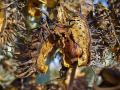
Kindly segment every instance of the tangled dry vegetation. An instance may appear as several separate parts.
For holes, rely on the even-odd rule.
[[[50,90],[86,90],[90,89],[99,90],[113,90],[120,89],[120,28],[120,0],[108,0],[108,8],[99,3],[94,5],[92,0],[0,0],[0,81],[1,89],[5,87],[5,90]],[[57,53],[60,55],[61,59],[59,63],[61,66],[59,72],[60,74],[58,79],[53,80],[53,82],[45,84],[46,85],[41,85],[35,82],[38,73],[46,74],[49,69],[49,64],[46,63],[51,61],[50,59]],[[92,80],[92,76],[94,79],[92,85],[90,84]],[[102,81],[99,80],[99,75],[102,79]],[[91,73],[94,73],[89,75],[88,71]],[[80,68],[85,67],[85,70]],[[87,78],[91,76],[91,79]],[[109,87],[111,85],[114,87]],[[100,83],[98,87],[98,83]]]

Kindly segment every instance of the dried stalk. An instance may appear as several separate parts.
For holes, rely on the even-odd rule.
[[[72,68],[71,72],[70,79],[68,87],[68,90],[70,89],[72,84],[73,84],[73,82],[75,75],[77,66],[77,62],[73,68]]]

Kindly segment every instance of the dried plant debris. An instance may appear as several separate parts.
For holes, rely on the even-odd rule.
[[[5,87],[11,84],[11,82],[13,82],[16,78],[14,73],[17,69],[17,63],[13,61],[15,60],[10,59],[8,60],[4,60],[0,61],[0,85],[4,87]]]
[[[63,90],[67,90],[67,88],[71,90],[85,90],[89,89],[100,90],[105,90],[105,88],[101,86],[105,84],[106,90],[110,90],[119,89],[119,82],[120,60],[120,8],[119,10],[120,4],[120,0],[108,0],[108,7],[104,7],[103,5],[99,3],[94,5],[92,0],[0,0],[0,86],[6,89],[10,87],[11,90],[20,90],[18,89],[27,90],[59,90],[57,89]],[[57,57],[52,57],[57,53],[59,53],[60,60],[56,62],[61,66],[58,68],[62,68],[58,71],[60,73],[59,77],[51,82],[45,85],[41,85],[36,83],[35,79],[36,79],[38,73],[46,74],[50,74],[52,72],[48,72],[52,59]],[[14,82],[18,82],[18,88],[16,83]],[[76,73],[79,75],[76,78]],[[95,78],[98,81],[94,82]],[[114,87],[109,87],[110,84]],[[83,65],[86,68],[82,68]],[[68,83],[65,82],[68,81]]]
[[[115,61],[118,61],[118,56],[120,55],[116,54],[116,51],[114,50],[119,50],[120,45],[119,42],[120,41],[119,36],[119,32],[118,28],[115,27],[117,26],[116,23],[114,21],[114,17],[110,15],[112,14],[110,13],[113,13],[110,9],[105,7],[101,4],[96,4],[95,7],[94,15],[92,20],[93,26],[92,24],[90,31],[91,29],[91,59],[94,60],[90,63],[97,66],[104,67],[108,66],[113,67],[115,65],[117,67],[116,63],[119,63]],[[105,64],[106,62],[106,66]],[[95,58],[96,57],[98,58]],[[119,68],[119,65],[118,66]]]

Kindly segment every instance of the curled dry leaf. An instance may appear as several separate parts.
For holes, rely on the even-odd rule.
[[[54,45],[49,41],[47,41],[43,43],[41,48],[40,51],[39,55],[38,56],[37,63],[37,67],[38,71],[40,71],[42,73],[46,73],[48,69],[48,67],[45,63],[45,60],[52,49]]]
[[[34,17],[36,18],[40,17],[41,14],[39,9],[40,7],[40,2],[37,0],[29,0],[28,5],[28,14],[29,14]]]
[[[63,46],[63,60],[64,58],[63,62],[64,66],[69,67],[71,66],[73,60],[74,63],[74,61],[78,61],[78,66],[86,65],[88,63],[89,55],[89,45],[90,41],[89,34],[88,26],[86,20],[86,19],[81,16],[78,16],[77,12],[73,12],[78,9],[76,8],[80,6],[80,3],[77,3],[77,5],[73,5],[77,2],[76,1],[72,2],[68,0],[64,2],[62,2],[60,3],[60,7],[57,8],[58,12],[57,17],[59,22],[62,26],[66,26],[62,28],[64,29],[63,30],[62,33],[64,30],[64,34],[68,37],[63,37],[63,40],[62,40],[65,46]],[[75,54],[75,58],[73,54],[71,53],[75,52],[76,56]],[[70,9],[67,8],[70,7]],[[76,54],[80,53],[79,54],[79,55]],[[73,57],[70,56],[73,55]]]
[[[63,62],[66,67],[68,67],[73,63],[71,62],[78,61],[78,66],[86,65],[88,63],[89,55],[89,45],[90,41],[89,37],[89,33],[87,25],[87,23],[85,22],[86,21],[80,18],[75,18],[73,22],[73,26],[68,29],[68,31],[67,30],[64,32],[69,32],[65,35],[69,34],[68,35],[68,37],[66,38],[64,38],[63,42],[65,46],[63,48],[63,53],[62,51],[63,55],[63,60],[64,58]]]

